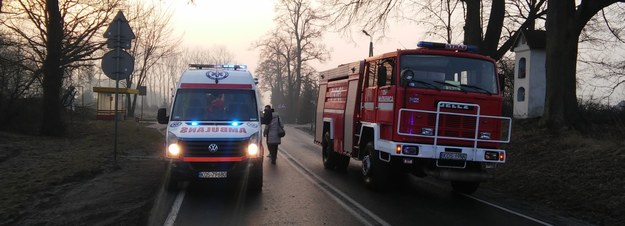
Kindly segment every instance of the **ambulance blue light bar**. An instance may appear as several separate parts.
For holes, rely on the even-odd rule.
[[[433,49],[440,49],[449,50],[462,51],[473,52],[477,52],[478,50],[477,46],[472,45],[452,44],[431,42],[421,41],[416,45],[419,47]]]
[[[189,64],[190,69],[191,68],[198,69],[216,69],[233,70],[237,70],[246,71],[247,69],[247,65],[239,64]]]

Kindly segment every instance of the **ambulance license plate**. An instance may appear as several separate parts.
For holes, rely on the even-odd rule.
[[[452,152],[441,152],[440,155],[440,159],[456,160],[460,160],[464,161],[467,159],[467,155],[466,153]]]
[[[212,171],[208,172],[199,172],[199,178],[226,178],[227,176],[227,171]]]

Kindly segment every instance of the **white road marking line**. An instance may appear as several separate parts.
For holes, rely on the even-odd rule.
[[[363,224],[368,225],[391,225],[375,214],[348,196],[332,185],[315,174],[307,168],[300,162],[287,152],[280,148],[281,151],[277,153],[281,155],[286,155],[290,161],[288,161],[296,170],[311,182],[317,186],[325,193],[333,199],[351,213],[355,217],[360,220]],[[368,221],[365,217],[370,218],[376,222],[372,222]],[[336,194],[342,197],[337,197],[335,194]],[[344,202],[347,201],[350,205]]]
[[[509,213],[522,217],[540,224],[547,226],[554,226],[551,224],[537,219],[512,210],[506,208],[486,201],[470,195],[465,194],[461,194],[464,196],[485,204],[489,205]]]
[[[164,224],[164,226],[173,226],[177,217],[179,211],[182,203],[184,199],[184,197],[186,193],[186,189],[179,191],[179,193],[177,195],[173,205],[167,218]]]
[[[480,199],[474,196],[458,193],[466,197],[470,198],[474,200],[482,203],[499,209],[512,214],[546,226],[553,226],[553,224],[548,223],[529,216],[523,214],[489,202]],[[333,189],[343,196],[346,196],[335,188],[334,187],[315,175],[307,169],[310,173],[310,174],[318,178],[321,182],[326,184]],[[439,187],[443,187],[438,184],[429,181],[423,180],[421,180],[435,186]],[[294,159],[291,155],[284,151],[280,152],[282,153],[286,153],[292,159],[297,162],[301,165],[298,161]],[[348,197],[344,197],[346,198],[350,200],[352,200]],[[298,167],[294,167],[299,170]],[[357,203],[359,207],[360,206],[357,202],[356,205]],[[313,180],[311,179],[309,178],[309,180]],[[344,207],[346,206],[342,204]]]
[[[537,219],[512,210],[506,208],[484,200],[478,198],[474,196],[460,193],[457,193],[463,196],[474,200],[482,203],[499,209],[512,214],[529,220],[547,226],[552,226],[554,225]],[[443,188],[443,186],[433,182],[425,180],[420,180],[434,186],[441,188]]]

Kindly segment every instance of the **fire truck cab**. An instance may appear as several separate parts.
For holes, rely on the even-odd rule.
[[[170,116],[166,116],[166,109],[159,109],[157,118],[160,124],[167,124],[165,156],[171,163],[170,172],[166,186],[168,190],[177,190],[182,182],[186,180],[224,180],[234,178],[245,180],[245,184],[250,191],[258,191],[262,190],[263,174],[263,154],[261,133],[259,96],[256,87],[256,81],[252,76],[245,65],[213,65],[191,64],[189,68],[184,72],[176,86],[174,98],[170,110]]]
[[[454,190],[465,193],[473,193],[481,183],[494,177],[486,171],[506,162],[506,151],[499,146],[510,141],[511,119],[502,115],[502,85],[493,59],[471,52],[475,48],[470,46],[425,42],[420,42],[417,49],[399,50],[347,64],[320,73],[319,94],[317,101],[315,143],[322,145],[322,160],[326,169],[346,169],[351,158],[362,161],[362,176],[367,187],[382,190],[392,176],[408,172],[420,177],[430,176],[450,181]]]

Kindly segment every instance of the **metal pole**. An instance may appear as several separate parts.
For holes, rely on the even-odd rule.
[[[117,35],[117,43],[118,45],[116,49],[116,69],[115,76],[116,74],[115,81],[116,79],[115,100],[115,107],[114,118],[115,122],[114,141],[114,162],[116,163],[117,148],[118,126],[118,93],[119,89],[120,65],[120,49],[121,43],[120,39],[121,27],[121,21],[117,20],[116,23],[118,23],[117,30],[118,28]]]
[[[144,99],[145,96],[141,96],[142,100],[141,103],[142,101],[141,106],[141,111],[140,120],[143,120],[143,109],[145,101],[145,97]]]
[[[361,31],[365,34],[365,35],[370,37],[369,50],[369,57],[372,57],[373,55],[373,47],[372,36],[367,32],[364,30]]]

